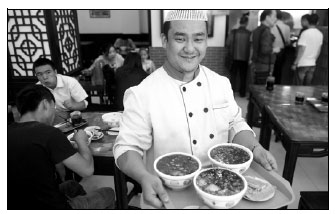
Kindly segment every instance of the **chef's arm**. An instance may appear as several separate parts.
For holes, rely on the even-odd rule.
[[[139,184],[147,175],[148,177],[149,172],[147,171],[142,158],[138,152],[132,151],[131,150],[124,153],[117,159],[117,163],[121,171],[122,171],[130,177],[137,181]]]
[[[273,170],[277,170],[277,164],[275,159],[271,153],[263,148],[260,144],[256,139],[251,131],[247,130],[244,130],[239,132],[235,135],[233,139],[233,143],[239,144],[244,146],[248,148],[253,152],[254,160],[261,165],[266,169],[270,171]]]
[[[140,155],[138,152],[132,151],[131,150],[122,154],[117,160],[118,165],[121,170],[130,177],[137,181],[141,185],[142,189],[143,198],[145,202],[157,208],[162,208],[164,204],[169,202],[169,198],[167,193],[163,186],[161,180],[156,176],[148,172]]]
[[[239,144],[248,148],[252,151],[258,147],[262,147],[259,142],[258,142],[254,136],[254,135],[251,131],[247,130],[244,130],[239,132],[234,136],[233,141],[233,143]]]

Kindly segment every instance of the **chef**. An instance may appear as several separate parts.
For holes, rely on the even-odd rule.
[[[171,152],[185,152],[197,156],[201,161],[203,166],[209,165],[207,154],[209,148],[217,144],[231,142],[246,146],[253,152],[254,160],[268,170],[277,170],[277,165],[273,156],[259,144],[255,138],[255,134],[242,117],[242,111],[235,101],[229,80],[222,76],[199,64],[205,56],[207,47],[207,17],[203,11],[191,10],[175,10],[168,13],[164,21],[163,32],[161,36],[163,47],[166,51],[166,60],[163,66],[159,68],[138,85],[127,90],[124,96],[124,111],[120,126],[120,131],[113,149],[116,164],[123,172],[137,181],[142,187],[141,207],[145,209],[152,207],[161,208],[169,199],[160,179],[154,174],[153,163],[158,156]]]

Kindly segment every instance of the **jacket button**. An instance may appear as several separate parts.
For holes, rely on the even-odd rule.
[[[193,140],[193,141],[194,146],[197,142],[196,140]]]
[[[201,87],[199,86],[201,86],[201,82],[197,82],[197,86]]]
[[[212,139],[215,137],[213,136],[215,135],[211,134],[208,136]]]
[[[186,87],[184,87],[181,89],[185,92],[186,91]]]
[[[208,112],[208,108],[204,108],[204,112],[207,113]]]
[[[189,117],[192,117],[193,115],[193,113],[191,111],[189,114]]]

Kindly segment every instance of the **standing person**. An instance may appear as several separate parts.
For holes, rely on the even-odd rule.
[[[110,188],[103,188],[88,194],[83,189],[76,181],[68,181],[58,185],[55,175],[56,171],[55,166],[57,164],[62,163],[70,169],[83,177],[92,175],[94,170],[93,158],[90,150],[87,145],[88,138],[84,131],[78,130],[74,136],[74,138],[78,146],[78,151],[74,149],[63,133],[58,129],[51,126],[55,116],[55,98],[49,90],[40,85],[33,85],[25,88],[17,94],[16,104],[21,116],[18,122],[15,122],[8,127],[7,138],[7,195],[8,209],[99,209],[108,207],[114,205],[114,191]]]
[[[141,48],[140,50],[140,54],[142,63],[142,67],[145,72],[149,74],[150,74],[156,70],[156,69],[155,65],[153,61],[149,59],[148,49],[144,48]]]
[[[275,49],[273,47],[273,43],[275,39],[274,35],[272,34],[270,29],[275,25],[276,19],[276,10],[264,10],[260,17],[261,25],[254,30],[252,34],[253,47],[253,51],[252,60],[254,67],[254,84],[265,84],[267,76],[271,75],[272,77],[275,58],[275,53],[279,52],[279,48]]]
[[[98,92],[100,93],[100,97],[103,96],[105,89],[109,100],[112,100],[112,86],[114,83],[115,74],[115,70],[123,65],[124,59],[121,55],[117,53],[115,47],[111,44],[109,44],[105,49],[103,54],[99,56],[89,68],[82,71],[82,74],[87,76],[91,76],[91,80],[92,86],[98,86],[99,88]]]
[[[236,85],[237,74],[240,76],[240,84],[239,93],[241,97],[245,97],[246,93],[246,83],[247,85],[246,79],[247,75],[249,58],[250,54],[250,40],[251,32],[246,29],[249,19],[247,15],[243,15],[240,20],[240,28],[232,30],[227,40],[227,44],[229,52],[232,56],[233,61],[231,69],[231,82],[233,90],[237,90]]]
[[[279,50],[279,51],[276,55],[276,60],[274,66],[273,76],[275,77],[275,83],[277,84],[281,84],[281,78],[283,65],[285,61],[286,54],[284,49],[290,45],[290,27],[283,22],[282,12],[279,10],[277,10],[277,21],[275,25],[271,28],[271,32],[275,37],[274,44],[273,42],[273,47],[275,50]]]
[[[300,32],[298,37],[299,39],[303,31],[306,31],[304,30],[308,29],[309,25],[308,19],[310,16],[310,14],[306,14],[302,16],[301,19],[301,24],[302,28]]]
[[[138,53],[134,52],[135,53],[129,52],[124,62],[124,65],[118,69],[117,69],[115,78],[116,80],[116,106],[117,110],[123,111],[124,110],[123,101],[124,94],[127,89],[133,86],[140,84],[142,80],[146,78],[149,75],[143,70],[142,66],[141,57]]]
[[[129,52],[136,49],[136,46],[132,39],[128,38],[125,37],[125,36],[121,36],[123,37],[116,39],[114,46],[119,52],[122,56],[123,57],[125,58]]]
[[[289,45],[285,47],[285,53],[284,62],[282,66],[280,84],[285,85],[292,85],[293,83],[293,72],[291,71],[291,67],[295,59],[296,50],[295,45],[296,41],[295,38],[297,37],[293,37],[289,39],[291,40]],[[289,26],[291,31],[293,30],[294,25],[293,18],[291,14],[287,12],[282,12],[282,19],[283,23]]]
[[[116,51],[115,47],[111,44],[109,44],[105,49],[102,55],[101,55],[97,58],[95,60],[91,66],[89,68],[82,70],[82,74],[89,76],[91,76],[91,80],[92,86],[103,86],[104,84],[104,80],[103,67],[106,65],[113,69],[116,69],[122,66],[124,61],[123,57],[119,54]]]
[[[308,29],[304,30],[300,37],[298,41],[298,47],[297,56],[291,68],[295,71],[295,80],[297,85],[311,85],[316,65],[316,61],[320,53],[321,48],[323,40],[323,34],[316,27],[319,18],[317,14],[312,14],[307,18],[309,24]]]
[[[244,145],[253,151],[255,161],[259,163],[268,170],[277,169],[276,162],[271,153],[264,149],[255,138],[254,133],[241,116],[241,110],[235,102],[229,81],[226,77],[221,76],[200,64],[206,54],[208,34],[207,29],[207,17],[204,11],[190,10],[171,10],[167,15],[164,21],[163,32],[161,36],[163,46],[166,50],[166,60],[163,66],[150,75],[138,85],[127,90],[124,99],[124,110],[120,126],[120,131],[113,148],[113,152],[117,165],[123,172],[137,181],[142,188],[141,208],[160,207],[169,200],[161,181],[155,174],[153,167],[154,160],[161,155],[171,152],[184,152],[197,156],[205,167],[211,164],[207,156],[207,151],[211,146],[222,143],[231,142]]]
[[[50,60],[46,58],[38,58],[33,64],[33,70],[39,81],[37,84],[41,84],[50,90],[54,96],[56,101],[56,116],[55,123],[60,122],[69,117],[69,111],[82,110],[86,109],[88,102],[85,100],[88,96],[84,89],[80,84],[75,78],[63,75],[57,73],[54,63]]]

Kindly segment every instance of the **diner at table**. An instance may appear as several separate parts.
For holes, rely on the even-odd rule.
[[[78,130],[73,136],[77,149],[74,148],[63,133],[58,129],[52,126],[55,115],[55,107],[56,101],[52,93],[46,88],[40,85],[29,85],[18,93],[16,104],[21,115],[20,120],[12,124],[8,128],[8,162],[9,166],[8,175],[8,209],[97,209],[114,208],[115,200],[114,192],[112,188],[108,187],[101,188],[87,194],[82,186],[77,182],[69,180],[58,184],[55,176],[56,172],[55,165],[61,163],[84,178],[93,174],[94,169],[91,151],[87,145],[89,141],[86,133],[82,130]]]
[[[86,109],[88,102],[85,100],[88,96],[83,88],[75,78],[63,75],[57,73],[55,65],[50,59],[46,58],[38,58],[33,64],[33,70],[35,74],[39,81],[35,84],[40,84],[49,89],[53,94],[55,98],[56,103],[56,113],[55,124],[60,122],[69,116],[69,111],[80,110]]]

